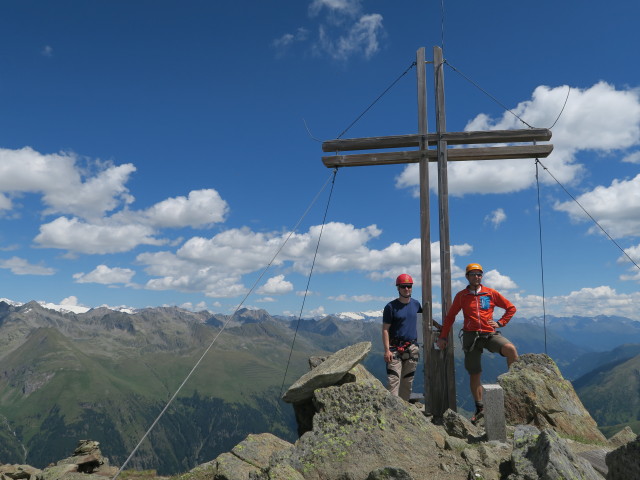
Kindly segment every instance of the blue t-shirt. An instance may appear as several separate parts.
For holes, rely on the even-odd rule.
[[[413,342],[417,341],[417,313],[422,313],[422,309],[420,303],[416,300],[411,298],[408,304],[403,303],[397,299],[390,302],[385,306],[383,313],[383,323],[390,324],[389,335],[390,339],[396,339]]]

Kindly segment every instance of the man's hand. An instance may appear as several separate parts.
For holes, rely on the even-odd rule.
[[[489,320],[488,322],[490,326],[491,326],[495,329],[501,327],[498,323],[493,320]]]
[[[447,346],[448,342],[447,339],[442,338],[438,338],[437,343],[438,347],[440,350],[444,350]]]
[[[390,350],[386,350],[384,353],[384,359],[386,363],[390,363],[393,359],[393,354]]]

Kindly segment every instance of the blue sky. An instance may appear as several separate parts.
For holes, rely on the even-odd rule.
[[[526,128],[488,94],[535,127],[553,127],[554,154],[541,161],[637,263],[640,259],[640,103],[637,22],[640,5],[616,0],[607,3],[539,1],[533,6],[515,2],[303,0],[273,1],[11,1],[3,2],[0,12],[0,296],[18,302],[37,300],[71,307],[172,305],[228,313],[242,300],[319,191],[320,196],[244,305],[277,313],[299,313],[329,193],[324,186],[333,172],[322,165],[320,140],[334,139],[414,61],[417,48],[424,46],[431,61],[433,45],[442,46],[448,65],[444,72],[448,131]],[[395,295],[394,276],[404,272],[420,277],[417,166],[348,167],[338,171],[303,315],[378,310]],[[485,284],[500,289],[528,317],[543,313],[535,165],[533,160],[450,163],[449,172],[453,291],[463,287],[463,266],[473,261],[485,265]],[[540,170],[546,311],[553,315],[621,315],[638,319],[640,271],[585,216],[547,173]],[[412,68],[343,138],[417,133],[416,69]],[[429,130],[433,132],[433,68],[427,64]],[[432,189],[432,241],[438,241],[436,196]],[[433,283],[439,285],[438,243],[434,243]],[[434,315],[440,316],[440,291],[434,289]]]

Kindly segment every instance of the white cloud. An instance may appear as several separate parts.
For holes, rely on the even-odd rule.
[[[328,54],[333,58],[337,60],[345,60],[354,55],[362,54],[367,58],[372,57],[379,49],[379,41],[384,32],[382,23],[383,17],[378,14],[368,14],[361,17],[340,34],[336,35],[334,31],[329,31],[326,26],[321,26],[319,32],[319,41],[316,47],[321,51]]]
[[[499,291],[504,290],[511,290],[519,287],[517,285],[510,277],[501,274],[501,273],[494,269],[484,273],[482,283],[491,288],[495,289]]]
[[[272,297],[262,297],[262,298],[257,300],[257,302],[262,303],[269,303],[276,302],[276,300]]]
[[[629,154],[622,158],[622,162],[638,164],[640,164],[640,151],[636,151]]]
[[[309,8],[309,11],[312,16],[319,14],[321,10],[325,9],[332,13],[339,13],[345,15],[353,16],[360,12],[361,8],[361,0],[313,0]]]
[[[5,210],[9,210],[13,208],[13,203],[10,198],[9,198],[5,195],[0,193],[0,211]]]
[[[326,309],[322,306],[319,307],[313,310],[311,310],[303,314],[304,317],[317,317],[326,315],[325,310]]]
[[[595,150],[608,154],[615,150],[624,150],[640,144],[640,93],[636,90],[618,90],[603,81],[587,89],[572,89],[565,110],[554,128],[551,142],[554,146],[554,152],[542,162],[562,184],[568,184],[579,180],[585,168],[577,162],[577,155],[584,150]],[[531,160],[496,160],[492,161],[476,161],[452,162],[448,167],[449,194],[457,196],[473,193],[506,193],[520,191],[535,184],[534,167]],[[535,89],[530,100],[519,103],[512,111],[535,127],[549,127],[555,121],[566,98],[568,87],[564,86],[553,88],[542,86]],[[495,120],[482,113],[468,123],[464,130],[522,129],[527,127],[510,113],[506,112],[501,117]],[[417,196],[419,183],[418,165],[413,164],[406,167],[396,181],[398,188],[412,188]],[[436,166],[432,163],[430,168],[431,190],[436,188]],[[550,184],[556,182],[548,175],[540,175],[541,182]]]
[[[498,208],[486,216],[485,217],[485,222],[492,224],[496,228],[506,220],[507,216],[502,208]]]
[[[178,228],[188,226],[195,228],[224,221],[229,210],[227,202],[223,200],[217,191],[212,189],[190,191],[188,197],[181,196],[167,199],[138,214],[141,220],[146,218],[149,224],[158,228]]]
[[[74,274],[73,277],[77,283],[97,283],[106,285],[120,283],[125,284],[129,284],[132,278],[135,274],[135,271],[127,268],[111,268],[103,264],[97,266],[94,270],[86,274],[83,272]]]
[[[309,32],[305,27],[300,27],[293,33],[288,33],[284,34],[280,37],[272,41],[272,45],[276,50],[279,55],[284,54],[293,44],[305,42],[309,36]]]
[[[310,29],[306,27],[298,27],[294,33],[288,32],[273,40],[272,44],[278,56],[282,55],[290,49],[296,43],[302,44],[310,40],[312,51],[319,55],[326,55],[337,60],[344,61],[353,56],[358,55],[370,58],[380,50],[380,41],[385,33],[383,26],[383,16],[377,13],[362,13],[362,0],[313,0],[309,7],[309,15],[316,25],[311,29],[318,32],[317,37],[311,38]]]
[[[147,282],[146,288],[157,290],[175,289],[187,292],[202,292],[211,297],[230,297],[242,294],[247,290],[242,283],[242,276],[261,269],[271,261],[276,251],[280,250],[278,257],[271,263],[273,267],[285,267],[305,275],[309,272],[321,227],[317,225],[309,228],[308,232],[291,235],[287,245],[281,245],[289,236],[288,232],[268,233],[254,232],[247,228],[231,229],[209,238],[193,237],[185,242],[175,253],[169,251],[139,254],[136,261],[144,266],[146,273],[154,278]],[[367,248],[367,243],[382,233],[375,225],[357,229],[351,224],[332,222],[324,226],[322,239],[314,269],[314,273],[325,273],[355,271],[366,272],[374,280],[389,279],[390,289],[398,272],[409,272],[420,284],[420,239],[414,239],[405,244],[394,243],[380,250]],[[280,289],[293,290],[284,279],[284,275],[277,275],[258,291],[264,294],[276,294]],[[451,246],[452,271],[459,275],[462,270],[454,264],[457,256],[468,255],[472,250],[472,246],[465,244]],[[434,282],[439,282],[439,245],[436,241],[431,247],[433,258],[432,266]]]
[[[53,49],[50,45],[46,45],[42,48],[41,53],[42,55],[48,57],[52,57],[53,55]]]
[[[84,218],[98,218],[108,211],[112,210],[122,204],[132,203],[133,199],[124,185],[136,168],[130,164],[116,166],[94,162],[93,168],[98,172],[90,177],[83,176],[81,168],[77,165],[78,157],[73,153],[41,154],[28,147],[16,150],[0,148],[0,191],[6,195],[25,193],[41,193],[45,209],[44,214],[58,213],[75,215]]]
[[[279,295],[288,293],[293,291],[293,285],[291,282],[284,280],[284,275],[278,275],[268,279],[266,283],[256,291],[260,294],[275,295]]]
[[[152,245],[162,245],[164,241],[153,238],[154,231],[147,226],[134,224],[126,225],[101,225],[85,223],[76,218],[59,217],[55,220],[40,227],[40,232],[34,239],[40,247],[64,249],[73,252],[88,254],[100,254],[126,252],[141,244]]]
[[[597,305],[597,314],[605,315],[625,316],[629,318],[638,319],[637,306],[640,302],[640,292],[634,292],[630,294],[620,294],[614,289],[609,286],[599,286],[597,287],[587,287],[577,291],[573,291],[566,295],[545,298],[546,314],[557,316],[573,316],[577,315],[590,317],[594,315],[594,305]],[[542,315],[542,297],[535,295],[522,296],[517,293],[511,300],[518,309],[518,316],[527,317]]]
[[[338,296],[331,296],[327,299],[335,301],[354,302],[365,303],[367,302],[374,301],[382,302],[389,301],[389,297],[376,296],[370,295],[345,295],[343,294]]]
[[[0,268],[7,269],[16,275],[37,275],[46,276],[55,274],[55,270],[41,265],[36,265],[30,264],[28,260],[14,256],[8,259],[0,259]]]
[[[584,208],[612,237],[617,238],[628,236],[640,236],[640,173],[635,178],[628,180],[614,180],[609,187],[599,186],[590,192],[578,196],[577,200]],[[557,210],[567,212],[573,221],[580,222],[586,221],[591,222],[579,205],[572,201],[558,202],[553,206]],[[594,224],[590,229],[590,233],[598,233],[602,231]]]
[[[84,306],[80,304],[79,305],[78,299],[76,296],[69,296],[60,301],[59,305],[66,306]]]

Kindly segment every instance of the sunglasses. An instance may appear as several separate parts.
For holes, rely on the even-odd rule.
[[[402,288],[412,289],[412,285],[400,285],[397,287]]]
[[[468,273],[467,275],[470,276],[481,277],[484,275],[481,273]]]

